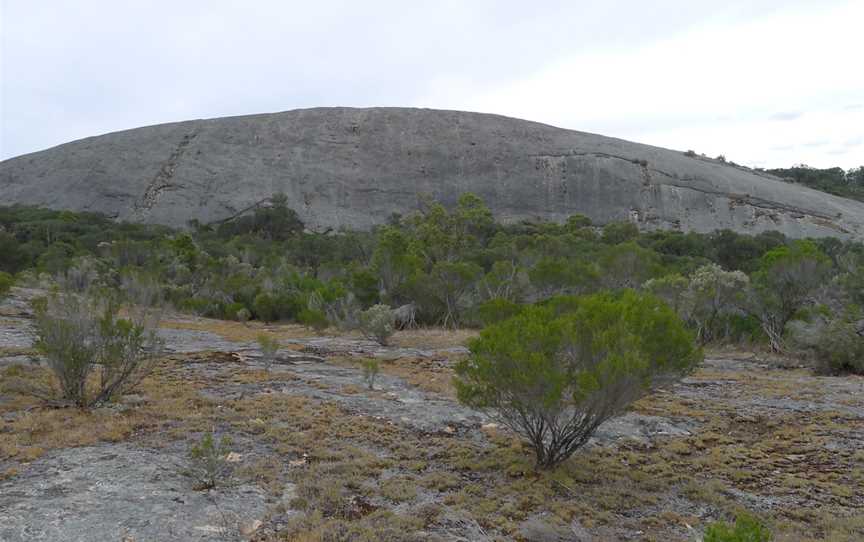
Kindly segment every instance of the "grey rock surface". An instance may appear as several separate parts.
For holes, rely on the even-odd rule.
[[[82,542],[133,540],[191,541],[196,540],[237,540],[247,524],[265,515],[265,494],[255,485],[240,485],[211,492],[193,490],[189,479],[181,474],[184,459],[181,454],[152,450],[125,443],[105,445],[65,449],[38,460],[16,478],[0,482],[0,540],[11,542],[59,541]]]
[[[183,226],[192,218],[208,223],[236,216],[281,191],[309,228],[319,230],[344,226],[365,229],[384,221],[392,213],[410,214],[429,196],[452,206],[462,192],[474,192],[485,200],[500,221],[561,220],[580,212],[600,224],[630,219],[644,228],[707,232],[724,227],[751,234],[775,229],[793,237],[820,236],[864,239],[864,204],[784,182],[767,174],[676,151],[489,114],[406,108],[317,108],[277,113],[163,124],[88,138],[0,162],[0,203],[38,205],[61,209],[96,211],[124,220]]]

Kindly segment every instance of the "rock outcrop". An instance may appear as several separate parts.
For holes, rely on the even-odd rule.
[[[278,113],[182,122],[140,128],[85,139],[0,162],[0,204],[29,204],[63,209],[97,211],[124,220],[182,226],[192,219],[210,223],[243,213],[278,192],[284,192],[303,221],[312,229],[345,227],[368,228],[385,220],[393,213],[409,214],[430,197],[452,205],[463,191],[480,195],[500,220],[562,220],[574,213],[583,213],[598,223],[631,219],[645,229],[675,229],[704,232],[724,228],[750,233],[776,229],[792,237],[829,236],[864,239],[864,204],[784,182],[769,175],[685,153],[495,115],[409,108],[318,108]]]

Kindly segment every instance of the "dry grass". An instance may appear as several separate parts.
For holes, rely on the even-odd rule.
[[[636,412],[699,423],[693,435],[644,442],[626,438],[611,446],[585,448],[554,471],[534,472],[531,451],[511,434],[491,428],[476,438],[444,433],[422,433],[388,421],[351,412],[336,404],[266,390],[223,402],[217,407],[201,398],[197,390],[226,383],[255,385],[298,378],[289,374],[253,370],[229,356],[203,353],[168,358],[140,389],[147,401],[133,408],[106,408],[91,412],[38,408],[38,401],[16,394],[0,405],[0,413],[25,412],[0,426],[0,460],[14,463],[0,471],[0,479],[11,476],[46,450],[142,436],[160,441],[218,425],[269,451],[267,456],[240,467],[238,475],[255,481],[276,498],[289,481],[297,484],[297,498],[290,505],[298,511],[282,533],[282,539],[316,541],[337,533],[356,540],[404,540],[421,531],[436,533],[448,517],[466,518],[494,537],[518,538],[520,522],[537,514],[563,527],[576,519],[603,539],[619,539],[621,532],[639,532],[645,540],[688,540],[688,524],[698,529],[713,519],[730,517],[744,505],[759,512],[774,527],[777,541],[864,540],[864,453],[852,445],[837,447],[837,442],[856,442],[864,432],[864,421],[843,412],[775,412],[768,415],[742,410],[737,398],[778,398],[818,394],[818,381],[802,371],[701,369],[691,376],[698,385],[725,386],[723,394],[687,397],[661,391],[634,404]],[[381,362],[381,370],[427,391],[451,397],[452,359],[403,358]],[[436,349],[463,343],[471,334],[418,329],[397,334],[396,345]],[[235,340],[253,340],[262,329],[235,322],[174,322],[184,329],[216,330]],[[15,368],[36,381],[48,377],[41,369]],[[271,326],[268,333],[300,333],[294,326]],[[183,369],[191,362],[211,364],[206,373]],[[328,360],[356,366],[359,360],[345,356]],[[367,393],[358,387],[343,386],[344,395]]]
[[[256,321],[245,323],[196,317],[176,317],[162,321],[160,325],[165,328],[211,332],[231,341],[254,342],[259,334],[266,333],[280,340],[308,338],[312,336],[347,337],[362,339],[362,335],[352,331],[346,332],[332,328],[319,332],[313,332],[308,328],[297,324],[283,323],[274,323],[268,324]],[[430,327],[396,331],[390,340],[390,344],[396,347],[432,350],[464,346],[470,338],[477,337],[477,330],[452,330]]]
[[[28,356],[35,356],[39,353],[35,349],[31,348],[5,347],[0,347],[0,357]],[[0,325],[2,325],[1,321]]]
[[[162,321],[159,326],[170,329],[178,329],[211,332],[231,341],[246,342],[255,342],[259,334],[266,333],[279,340],[286,339],[308,338],[312,332],[306,327],[295,324],[267,324],[255,321],[244,323],[231,321],[202,318],[186,318],[182,319],[173,319]],[[335,336],[331,329],[320,333],[321,336]]]
[[[415,348],[427,350],[431,350],[456,347],[461,346],[465,346],[470,339],[476,337],[479,333],[475,330],[467,329],[451,330],[440,328],[416,328],[418,329],[403,330],[397,331],[389,342],[394,346],[405,348]]]
[[[454,373],[449,360],[445,358],[427,358],[403,357],[401,358],[381,360],[379,367],[383,374],[399,377],[412,386],[425,391],[438,394],[455,400],[455,390],[452,383]],[[365,358],[346,356],[331,356],[327,358],[327,362],[342,366],[360,369]]]
[[[194,422],[208,419],[212,414],[212,406],[198,395],[197,390],[202,384],[179,377],[171,370],[175,362],[166,359],[157,370],[143,381],[137,391],[145,398],[143,404],[127,405],[121,400],[101,408],[88,410],[73,408],[54,408],[45,405],[43,400],[21,392],[19,387],[11,388],[0,385],[0,391],[7,395],[8,400],[0,404],[0,414],[15,414],[0,420],[0,434],[5,435],[0,441],[0,461],[7,460],[23,463],[33,461],[49,450],[125,440],[134,435],[165,429],[182,421],[191,426]],[[51,374],[46,368],[13,366],[4,370],[0,379],[6,386],[13,381],[22,381],[44,387],[50,384]]]

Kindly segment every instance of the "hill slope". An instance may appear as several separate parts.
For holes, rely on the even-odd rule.
[[[124,220],[182,225],[192,218],[207,222],[233,217],[277,192],[287,193],[291,205],[310,228],[340,227],[369,228],[396,212],[404,214],[417,209],[426,195],[451,204],[465,191],[481,195],[500,220],[560,220],[579,212],[602,224],[613,220],[634,220],[643,228],[669,228],[703,232],[723,228],[750,233],[776,229],[794,237],[831,235],[864,239],[864,204],[783,182],[774,177],[680,152],[500,116],[463,112],[399,108],[318,108],[270,114],[191,121],[138,128],[77,141],[0,162],[0,202],[102,212]]]

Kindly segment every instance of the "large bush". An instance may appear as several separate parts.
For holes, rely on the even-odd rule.
[[[153,369],[163,342],[156,336],[156,322],[149,314],[138,313],[132,318],[119,318],[116,304],[62,291],[35,303],[35,346],[46,358],[56,381],[55,393],[63,400],[83,408],[101,404],[116,395],[129,392]]]
[[[691,275],[689,285],[684,297],[684,303],[688,318],[696,329],[698,338],[704,343],[718,339],[722,335],[728,335],[729,331],[730,317],[741,315],[746,304],[746,295],[749,284],[748,276],[740,271],[726,271],[716,264],[707,264],[699,268]]]
[[[479,305],[476,310],[477,318],[481,324],[488,325],[498,323],[508,319],[518,314],[524,308],[520,304],[504,299],[497,298],[491,299]]]
[[[787,325],[799,311],[812,303],[812,296],[821,287],[825,285],[831,269],[831,261],[812,241],[804,240],[771,250],[761,257],[759,270],[754,274],[752,293],[752,313],[759,319],[763,329],[769,340],[772,350],[780,352],[783,348],[783,334]]]
[[[864,374],[864,321],[859,319],[857,314],[848,314],[841,317],[829,319],[818,317],[809,322],[801,321],[790,322],[789,331],[793,344],[810,352],[813,358],[817,373],[834,375],[848,373]]]
[[[503,423],[527,439],[535,453],[538,467],[551,467],[565,459],[586,442],[601,424],[655,387],[687,372],[701,360],[701,353],[675,313],[656,297],[627,290],[619,295],[605,293],[583,297],[557,298],[541,306],[529,307],[515,317],[487,328],[470,345],[471,355],[457,365],[455,383],[460,401],[471,406],[488,410]]]

